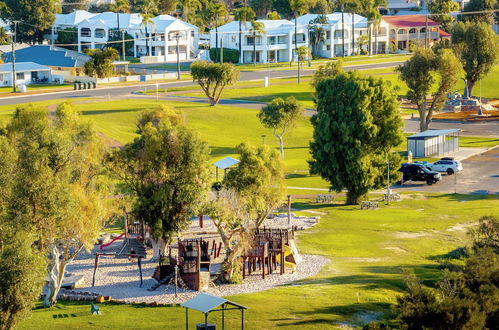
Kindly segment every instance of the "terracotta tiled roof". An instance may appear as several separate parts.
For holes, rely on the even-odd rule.
[[[406,28],[413,27],[426,27],[426,17],[422,15],[401,15],[399,16],[383,16],[383,20],[392,25],[399,28],[408,27]],[[428,18],[428,26],[439,26],[440,24]]]
[[[445,31],[441,30],[439,30],[439,33],[440,37],[447,38],[445,37],[450,37],[451,35]]]

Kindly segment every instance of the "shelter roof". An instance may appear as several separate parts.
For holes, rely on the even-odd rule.
[[[456,133],[460,131],[460,129],[444,129],[440,130],[429,130],[412,135],[407,137],[409,139],[420,139],[436,137]]]
[[[186,308],[193,309],[199,311],[203,313],[207,313],[211,311],[224,304],[229,304],[238,307],[242,309],[247,309],[247,307],[241,305],[223,298],[203,293],[201,293],[193,298],[181,304],[181,306]]]
[[[240,161],[234,158],[230,157],[226,157],[226,158],[220,160],[212,164],[221,169],[226,169],[240,162]]]
[[[15,66],[16,72],[20,72],[39,71],[50,71],[51,69],[52,68],[46,66],[31,62],[16,62]],[[8,73],[12,72],[12,63],[8,63],[4,64],[0,64],[0,73]]]
[[[383,16],[383,20],[393,26],[401,28],[408,27],[426,27],[426,16],[420,15],[401,15],[399,16]],[[428,26],[439,26],[440,24],[428,18]]]

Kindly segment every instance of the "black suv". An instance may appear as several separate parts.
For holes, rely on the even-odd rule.
[[[425,181],[429,186],[441,180],[441,175],[440,173],[428,170],[427,168],[420,164],[404,163],[399,170],[399,172],[403,173],[402,181],[397,182],[400,184],[403,182],[411,180],[412,181]]]

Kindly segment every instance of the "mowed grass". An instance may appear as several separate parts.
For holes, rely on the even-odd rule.
[[[395,202],[374,211],[361,211],[358,206],[320,205],[306,201],[297,201],[292,206],[302,214],[310,210],[321,213],[321,222],[312,229],[298,233],[297,243],[301,254],[317,254],[328,258],[329,262],[317,276],[259,293],[238,295],[228,298],[249,307],[245,314],[246,329],[270,329],[276,327],[295,329],[339,329],[345,326],[360,326],[374,319],[383,319],[393,324],[394,317],[390,309],[404,289],[403,280],[403,269],[414,270],[425,285],[434,285],[441,277],[443,268],[439,262],[443,260],[441,256],[456,248],[467,244],[466,226],[475,223],[482,215],[499,215],[499,200],[497,196],[440,195],[404,194],[402,202]],[[110,303],[101,305],[102,316],[91,316],[89,303],[62,302],[51,309],[35,309],[32,318],[22,323],[19,329],[65,329],[69,328],[88,329],[124,328],[131,329],[185,329],[185,310],[177,306],[165,307],[150,307],[142,305],[125,305]],[[232,311],[225,314],[227,329],[237,329],[240,325],[240,312]],[[201,313],[191,311],[189,316],[190,328],[203,321]],[[209,314],[209,321],[221,327],[219,313]]]

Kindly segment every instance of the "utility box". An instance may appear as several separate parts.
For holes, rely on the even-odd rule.
[[[201,324],[197,324],[196,329],[199,330],[216,330],[216,326],[214,324],[200,323]]]

